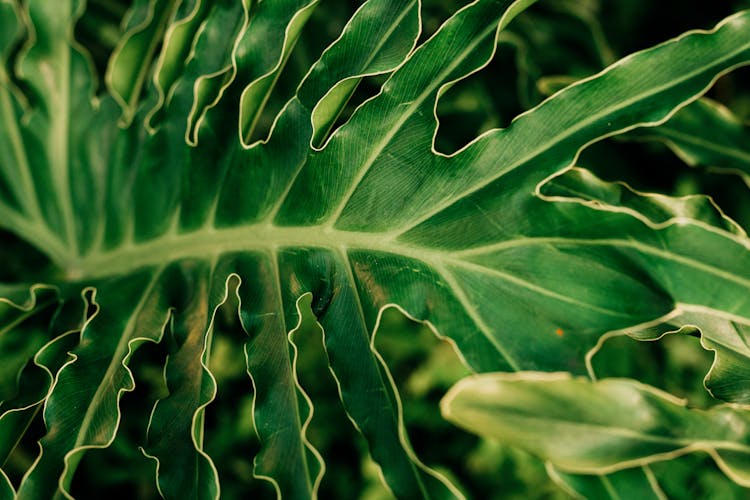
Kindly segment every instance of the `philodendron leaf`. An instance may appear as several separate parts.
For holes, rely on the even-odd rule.
[[[43,219],[47,226],[55,229],[57,237],[70,250],[77,252],[87,248],[93,237],[94,226],[87,224],[100,209],[101,196],[92,196],[96,173],[84,165],[81,156],[87,140],[87,128],[94,113],[91,62],[72,39],[72,25],[82,13],[84,2],[76,0],[65,0],[58,2],[30,2],[24,6],[27,10],[26,15],[31,22],[29,39],[18,60],[18,74],[29,88],[37,104],[24,120],[25,124],[21,134],[27,150],[21,168],[30,170],[24,174],[33,177]]]
[[[68,352],[76,346],[77,332],[71,331],[56,337],[39,350],[33,360],[33,365],[30,361],[19,377],[22,382],[16,396],[0,403],[0,463],[5,464],[18,444],[19,437],[23,435],[30,425],[32,421],[41,410],[58,371],[73,358]]]
[[[243,90],[240,101],[240,136],[244,144],[248,142],[276,80],[279,76],[298,38],[305,23],[317,5],[317,0],[280,0],[282,1],[260,3],[250,25],[239,41],[237,49],[237,64],[242,77],[251,82]],[[279,25],[284,26],[284,37],[270,50],[258,51],[251,48],[268,43],[268,37],[280,32]]]
[[[153,72],[153,94],[153,105],[145,119],[147,128],[152,131],[151,122],[164,104],[172,90],[175,82],[188,60],[197,31],[202,28],[207,10],[207,2],[203,0],[181,1],[177,7],[173,19],[168,25],[161,40],[162,45],[160,54]],[[115,56],[109,60],[111,65],[115,65]],[[141,31],[137,28],[133,31],[137,34]]]
[[[127,34],[122,38],[111,59],[110,66],[106,79],[113,95],[123,108],[123,118],[126,123],[130,120],[135,112],[142,88],[147,78],[150,65],[158,44],[178,2],[174,0],[166,1],[143,0],[137,3],[131,12],[126,26]]]
[[[688,165],[693,166],[709,167],[714,170],[740,175],[750,187],[750,126],[744,123],[722,104],[706,97],[702,97],[677,112],[666,122],[656,127],[634,129],[621,137],[625,139],[653,140],[663,142]],[[538,83],[544,89],[547,96],[577,81],[575,77],[568,76],[547,77]]]
[[[114,438],[121,417],[118,402],[124,392],[133,390],[133,379],[127,363],[137,345],[145,341],[156,341],[160,339],[168,308],[169,291],[158,286],[177,286],[178,282],[159,282],[160,270],[148,269],[127,278],[115,279],[85,291],[89,308],[95,311],[85,322],[81,331],[79,344],[71,353],[73,359],[60,369],[45,403],[44,418],[49,432],[40,442],[42,453],[26,475],[19,489],[19,496],[51,498],[60,489],[65,492],[69,489],[74,471],[86,448],[109,446]],[[113,328],[120,335],[110,335]]]
[[[2,469],[31,421],[41,408],[56,372],[69,359],[65,351],[75,345],[71,340],[73,332],[65,332],[68,328],[54,319],[56,315],[64,316],[58,308],[57,293],[46,287],[32,287],[30,297],[23,303],[0,298],[0,373],[0,465]],[[4,290],[5,298],[13,294],[13,290]],[[22,295],[24,290],[16,289]]]
[[[666,316],[643,324],[608,332],[586,356],[590,361],[607,339],[621,335],[627,335],[640,340],[656,340],[670,333],[693,333],[701,335],[701,343],[704,348],[715,353],[715,360],[704,381],[706,387],[713,396],[721,400],[744,404],[750,403],[750,390],[747,382],[750,378],[750,372],[747,368],[750,355],[746,340],[750,331],[750,321],[743,316],[693,303],[678,303]],[[687,196],[679,198],[638,192],[621,183],[604,182],[585,169],[572,168],[551,179],[539,192],[545,199],[584,204],[602,210],[617,210],[637,214],[656,227],[674,224],[703,224],[734,234],[743,239],[747,238],[745,231],[723,213],[709,197],[698,195]]]
[[[270,483],[281,497],[316,497],[327,460],[307,431],[317,403],[306,394],[297,374],[297,346],[288,334],[300,323],[299,299],[309,293],[344,410],[364,438],[387,486],[399,498],[449,498],[463,496],[457,487],[414,453],[406,430],[399,388],[373,342],[382,309],[395,304],[451,341],[471,371],[534,370],[585,372],[587,355],[604,334],[654,322],[666,323],[687,311],[703,311],[695,321],[727,366],[742,366],[741,336],[726,344],[723,330],[713,330],[716,317],[744,324],[750,319],[750,242],[706,200],[652,200],[585,175],[557,178],[590,143],[639,127],[660,125],[703,94],[718,76],[750,62],[750,11],[736,13],[709,31],[692,32],[632,56],[558,93],[502,130],[489,131],[449,157],[434,149],[436,102],[450,85],[487,65],[496,49],[498,33],[533,0],[477,0],[452,15],[434,35],[417,47],[419,4],[412,1],[368,0],[310,70],[276,118],[268,139],[246,147],[245,137],[290,55],[316,2],[186,2],[166,18],[172,24],[131,27],[111,63],[110,75],[136,75],[135,86],[111,84],[131,121],[125,126],[113,95],[92,96],[94,81],[85,53],[70,39],[84,3],[29,0],[21,16],[12,2],[0,0],[0,25],[17,27],[0,45],[4,59],[20,33],[28,33],[16,77],[26,97],[6,79],[0,82],[0,166],[4,184],[18,187],[0,190],[0,226],[37,246],[53,260],[48,282],[66,319],[78,310],[77,343],[59,367],[59,358],[44,365],[54,377],[42,409],[46,428],[39,455],[20,483],[20,497],[69,496],[77,467],[86,449],[110,446],[122,422],[120,398],[133,388],[132,355],[143,342],[161,343],[169,352],[163,373],[167,394],[153,408],[143,451],[156,461],[156,484],[164,497],[219,497],[220,477],[204,443],[207,415],[218,389],[211,371],[215,316],[230,299],[238,301],[235,327],[248,337],[243,350],[253,389],[253,421],[260,443],[252,475]],[[340,127],[330,131],[360,79],[373,74],[388,75],[380,93],[362,103]],[[744,397],[747,381],[716,369],[715,380],[736,385],[716,395],[732,400]],[[742,458],[723,450],[721,456],[734,476]],[[131,66],[123,54],[130,51],[146,56]],[[578,186],[589,198],[556,191]],[[29,283],[0,287],[14,296]],[[31,334],[29,352],[44,346]],[[150,43],[164,47],[155,62]],[[140,75],[154,74],[148,86]]]
[[[583,473],[608,473],[697,451],[707,452],[731,479],[744,486],[750,486],[750,414],[745,406],[721,405],[706,411],[686,408],[685,402],[652,387],[627,379],[606,379],[595,382],[561,373],[520,372],[515,374],[493,373],[478,375],[464,379],[453,387],[441,402],[443,415],[458,425],[478,434],[521,447],[545,459],[563,471]]]
[[[661,489],[656,479],[648,466],[639,467],[626,469],[607,474],[578,474],[563,472],[556,469],[548,461],[547,468],[551,478],[565,490],[576,498],[589,499],[603,499],[620,500],[626,498],[665,500],[668,498]]]
[[[202,409],[215,395],[215,381],[205,366],[212,328],[211,324],[216,310],[226,298],[221,289],[223,284],[212,280],[213,268],[207,262],[186,262],[184,266],[170,270],[171,274],[156,281],[175,284],[175,289],[170,295],[173,310],[168,327],[170,352],[164,372],[169,396],[157,402],[151,415],[146,453],[158,462],[158,484],[160,493],[167,498],[178,498],[182,492],[190,491],[198,498],[218,498],[219,491],[218,478],[211,460],[202,451]],[[216,290],[207,290],[208,285],[213,285]]]
[[[14,498],[15,494],[15,491],[10,481],[5,473],[0,469],[0,495],[3,498]]]
[[[729,110],[721,104],[707,98],[702,98],[686,107],[661,126],[651,129],[642,129],[631,132],[628,137],[662,140],[682,159],[691,166],[704,166],[741,175],[750,187],[750,126],[743,123]]]
[[[668,334],[697,334],[701,336],[701,345],[706,349],[714,352],[714,361],[704,380],[704,385],[713,396],[719,399],[747,405],[750,401],[750,391],[748,383],[750,376],[748,365],[750,358],[750,351],[747,340],[750,336],[750,323],[746,318],[698,305],[681,304],[666,318],[648,328],[639,327],[609,332],[588,355],[593,357],[606,339],[617,335],[626,334],[640,340],[656,340]]]
[[[574,167],[555,176],[540,189],[540,194],[549,200],[580,202],[599,209],[629,211],[648,220],[648,223],[656,226],[667,225],[679,221],[705,224],[741,237],[746,237],[745,231],[734,221],[724,214],[710,197],[702,195],[690,195],[681,197],[667,196],[655,193],[641,193],[622,183],[605,182],[588,170],[578,167]]]
[[[0,200],[0,214],[4,227],[11,225],[17,227],[19,236],[48,245],[53,253],[65,251],[57,236],[53,235],[44,222],[43,207],[36,188],[42,180],[39,176],[41,172],[34,173],[33,159],[23,145],[32,139],[20,124],[25,114],[26,101],[11,82],[10,57],[16,44],[20,43],[20,35],[27,30],[16,2],[9,0],[1,0],[0,5],[0,63],[0,122],[2,126],[0,137],[0,186],[3,196]]]
[[[363,77],[390,72],[401,63],[406,55],[413,49],[420,32],[418,1],[385,3],[379,10],[372,8],[366,4],[354,15],[345,28],[339,41],[329,47],[319,61],[311,69],[312,73],[326,76],[316,78],[312,76],[306,80],[307,85],[299,89],[298,95],[305,104],[314,106],[311,118],[313,129],[312,143],[318,147]],[[355,35],[365,29],[371,30],[374,26],[378,27],[377,35],[366,38]],[[352,68],[351,61],[361,61],[361,68]]]

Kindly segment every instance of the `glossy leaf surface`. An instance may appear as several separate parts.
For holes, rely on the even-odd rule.
[[[729,405],[717,406],[707,411],[687,409],[683,402],[654,388],[623,379],[610,379],[594,382],[560,373],[521,372],[516,374],[484,374],[462,380],[448,393],[442,403],[443,412],[446,417],[478,433],[501,439],[531,450],[563,470],[581,473],[606,473],[676,457],[682,454],[698,451],[709,453],[725,473],[735,481],[746,486],[750,483],[747,467],[749,417],[745,408]]]

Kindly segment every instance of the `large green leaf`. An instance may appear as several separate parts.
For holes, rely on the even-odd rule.
[[[163,379],[168,393],[153,407],[143,451],[155,460],[158,490],[166,497],[216,498],[220,493],[219,476],[204,441],[206,414],[218,391],[211,367],[216,315],[231,299],[239,302],[236,328],[248,338],[243,350],[253,389],[253,422],[261,445],[253,472],[283,496],[306,498],[317,495],[326,462],[308,432],[316,408],[297,372],[297,346],[290,334],[301,322],[300,299],[308,294],[323,332],[326,355],[346,414],[364,438],[388,488],[398,497],[461,497],[460,488],[416,456],[406,430],[399,387],[374,343],[383,308],[395,304],[451,342],[471,371],[532,370],[586,372],[586,356],[607,332],[642,332],[647,326],[695,324],[719,358],[711,376],[715,396],[745,402],[747,351],[742,342],[750,319],[748,238],[707,199],[650,198],[573,170],[559,177],[592,142],[644,126],[658,126],[703,94],[720,75],[750,62],[750,12],[738,12],[710,31],[693,32],[617,62],[602,73],[566,88],[501,130],[489,131],[449,156],[434,149],[436,102],[454,83],[486,65],[495,53],[498,34],[533,0],[477,0],[452,15],[432,37],[414,48],[420,33],[418,1],[368,0],[309,71],[278,115],[267,140],[246,144],[317,3],[306,1],[137,2],[107,71],[109,94],[93,97],[95,82],[86,54],[70,37],[84,3],[29,0],[20,15],[15,2],[0,1],[2,71],[0,75],[0,194],[0,225],[47,254],[54,268],[48,280],[67,329],[49,329],[53,336],[73,330],[79,337],[70,357],[40,362],[54,378],[49,389],[41,384],[45,430],[39,455],[20,483],[20,497],[68,496],[84,450],[110,446],[122,421],[121,398],[135,387],[130,362],[138,346],[151,341],[167,348]],[[336,122],[363,78],[390,74],[378,94],[362,103],[338,128]],[[29,336],[29,353],[15,362],[18,373],[46,343]],[[15,331],[17,319],[1,316],[0,332]],[[25,31],[27,42],[19,55],[12,51]],[[13,284],[9,292],[29,291],[29,283]],[[42,301],[27,314],[44,316]],[[724,325],[739,325],[733,338]]]

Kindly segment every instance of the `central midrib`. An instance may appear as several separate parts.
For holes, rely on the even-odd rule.
[[[372,233],[344,231],[319,226],[287,227],[264,223],[229,228],[209,228],[182,234],[169,234],[148,241],[124,244],[112,249],[88,254],[68,263],[66,273],[70,279],[94,278],[125,273],[146,267],[191,258],[206,258],[227,253],[247,251],[266,251],[287,247],[310,248],[332,248],[363,249],[400,255],[428,262],[449,259],[450,251],[414,246],[388,238],[380,233]]]
[[[248,251],[263,252],[275,251],[281,248],[326,248],[330,249],[359,250],[397,255],[421,261],[433,267],[454,264],[479,264],[470,256],[483,247],[465,251],[428,247],[399,240],[391,234],[345,231],[319,226],[278,226],[266,222],[230,228],[216,228],[210,227],[184,234],[172,233],[144,242],[125,244],[111,250],[95,252],[68,262],[64,268],[68,279],[95,278],[123,274],[154,265],[159,265],[189,258],[209,258],[228,253]],[[670,252],[628,239],[611,238],[591,240],[561,237],[535,237],[510,240],[485,247],[485,251],[500,251],[504,248],[531,245],[575,244],[582,246],[609,246],[632,249],[637,252],[673,261],[679,264],[712,274],[718,278],[750,287],[750,282],[743,276],[738,276],[690,257]]]

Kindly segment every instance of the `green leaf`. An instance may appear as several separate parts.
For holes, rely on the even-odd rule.
[[[653,474],[648,466],[626,469],[604,475],[586,475],[561,472],[548,464],[547,469],[551,477],[569,493],[577,497],[595,499],[609,499],[618,500],[632,496],[638,498],[663,500],[667,498],[657,482]]]
[[[489,64],[500,33],[532,0],[477,0],[452,15],[428,40],[416,46],[420,31],[418,1],[367,1],[307,74],[277,117],[267,140],[245,144],[313,9],[315,2],[185,2],[176,7],[138,2],[110,64],[109,95],[93,98],[94,79],[88,59],[71,37],[83,3],[28,1],[28,17],[0,2],[3,25],[16,26],[0,46],[4,59],[22,32],[28,39],[19,59],[18,90],[5,78],[0,93],[0,171],[7,189],[0,190],[1,225],[46,253],[55,271],[48,276],[68,324],[77,310],[78,342],[67,357],[44,363],[53,380],[44,400],[44,435],[39,456],[24,476],[18,496],[70,496],[77,467],[87,449],[109,447],[123,424],[121,397],[135,388],[130,362],[142,342],[158,343],[167,350],[162,393],[152,411],[144,451],[155,459],[157,488],[166,497],[219,497],[221,478],[203,442],[216,390],[212,357],[215,318],[236,295],[236,333],[248,336],[243,350],[253,391],[253,424],[260,443],[252,475],[269,482],[280,496],[316,497],[326,465],[308,430],[317,402],[304,391],[297,372],[298,348],[291,334],[300,322],[299,300],[308,295],[324,336],[325,353],[345,412],[365,440],[387,486],[399,498],[463,496],[436,464],[416,456],[405,426],[400,389],[374,342],[383,309],[395,305],[451,342],[471,371],[530,370],[585,372],[587,359],[607,334],[644,332],[641,338],[688,323],[701,328],[705,347],[718,351],[709,386],[717,397],[744,402],[747,395],[745,335],[750,316],[750,243],[745,234],[705,197],[678,199],[644,195],[570,167],[585,147],[606,137],[663,124],[705,92],[719,76],[750,62],[750,12],[738,12],[709,31],[692,32],[619,61],[603,72],[566,88],[500,130],[489,131],[450,156],[435,149],[437,102],[452,85]],[[379,93],[361,103],[339,127],[331,131],[361,79],[377,74],[387,75]],[[44,343],[32,332],[27,352],[4,370],[20,375],[19,388],[31,380],[23,366]],[[722,448],[720,458],[734,478],[743,477],[742,457]],[[0,296],[28,293],[30,283],[11,283]],[[728,408],[705,414],[708,420],[735,414]]]
[[[15,498],[15,491],[10,481],[5,473],[0,469],[0,495],[3,498]]]
[[[240,100],[240,137],[245,145],[247,144],[276,80],[279,76],[301,32],[302,28],[317,4],[317,0],[285,0],[271,3],[265,2],[259,4],[249,27],[239,41],[237,48],[237,63],[242,80],[250,81],[243,91]],[[269,38],[279,33],[285,34],[282,39],[273,44],[273,50],[253,50],[254,47],[269,43]]]
[[[168,299],[168,291],[156,288],[160,272],[149,270],[124,279],[114,279],[85,290],[87,307],[96,310],[86,321],[80,333],[80,341],[76,349],[71,352],[72,360],[65,364],[56,375],[53,386],[45,402],[44,417],[49,433],[40,441],[41,449],[39,457],[25,477],[19,489],[19,495],[29,495],[33,497],[49,497],[68,490],[76,467],[84,449],[109,446],[114,438],[120,419],[119,400],[124,392],[133,390],[133,379],[127,363],[134,350],[144,341],[159,341],[167,309],[164,302]],[[112,335],[111,330],[118,331],[120,335]]]
[[[620,332],[613,332],[603,339],[620,334],[627,334],[639,340],[654,340],[668,334],[696,334],[701,336],[701,343],[704,348],[714,352],[714,362],[703,383],[711,395],[721,400],[742,404],[750,403],[750,391],[748,387],[750,372],[747,367],[750,353],[746,340],[750,331],[750,324],[746,318],[702,306],[682,304],[659,325],[652,325],[652,328],[639,328],[627,329]],[[596,355],[597,347],[589,355]]]
[[[151,1],[143,1],[136,4],[129,16],[126,27],[127,33],[120,41],[111,59],[106,79],[112,94],[123,108],[123,119],[125,123],[129,122],[135,112],[142,88],[146,80],[151,60],[175,7],[180,2],[172,1],[163,2]]]
[[[18,235],[30,241],[37,241],[49,248],[49,252],[55,254],[64,253],[63,246],[58,239],[42,222],[43,218],[37,192],[29,155],[24,147],[23,131],[20,125],[27,104],[10,80],[9,57],[16,44],[20,43],[20,38],[26,27],[21,21],[21,15],[15,2],[4,0],[0,3],[0,62],[0,116],[4,133],[0,134],[0,185],[4,194],[0,202],[0,227],[14,229]]]
[[[269,255],[235,255],[228,261],[238,276],[256,276],[265,286],[256,289],[240,285],[236,292],[240,301],[238,313],[242,319],[242,326],[250,339],[245,345],[247,373],[252,379],[254,391],[253,408],[254,427],[263,447],[254,460],[254,473],[256,477],[269,481],[281,497],[308,497],[316,493],[324,471],[323,459],[307,438],[306,429],[312,416],[313,408],[312,403],[301,387],[296,372],[297,350],[290,338],[298,326],[301,319],[297,302],[285,302],[280,287],[278,266]]]
[[[29,365],[19,375],[22,382],[16,396],[11,399],[3,401],[0,405],[0,463],[4,463],[18,444],[19,438],[25,433],[32,421],[42,408],[56,375],[63,366],[72,359],[67,352],[75,347],[77,340],[76,331],[70,331],[56,337],[40,349],[34,356],[33,365]]]
[[[25,121],[24,140],[27,144],[26,156],[29,162],[28,167],[33,177],[44,220],[53,233],[74,253],[86,247],[94,236],[90,231],[94,226],[87,224],[98,216],[100,197],[90,195],[95,181],[92,170],[81,164],[81,151],[85,144],[88,124],[93,115],[93,80],[90,74],[90,62],[71,40],[72,25],[82,12],[83,2],[66,0],[59,2],[29,2],[26,7],[28,17],[32,24],[29,39],[18,61],[18,74],[29,88],[36,105]],[[28,142],[39,146],[33,149],[28,147]]]
[[[484,374],[464,379],[453,387],[440,404],[444,417],[473,432],[519,446],[549,461],[561,470],[583,473],[607,473],[670,458],[696,451],[708,452],[731,479],[744,486],[750,485],[750,471],[747,466],[750,415],[744,407],[730,405],[717,406],[707,411],[688,409],[683,402],[657,389],[626,379],[607,379],[595,382],[561,373],[520,372],[516,374]]]
[[[703,348],[715,352],[715,361],[704,381],[706,387],[713,396],[722,400],[745,404],[750,400],[747,383],[750,377],[745,367],[750,356],[746,343],[748,324],[747,318],[714,308],[688,303],[679,303],[666,316],[645,324],[608,332],[587,355],[588,360],[594,357],[606,340],[619,335],[629,335],[635,339],[653,341],[671,333],[693,333],[701,335]],[[746,239],[745,231],[722,212],[709,197],[697,195],[677,198],[654,194],[638,193],[624,184],[603,182],[585,169],[575,168],[564,172],[543,186],[541,191],[547,199],[575,201],[601,209],[629,211],[647,219],[649,224],[657,226],[676,224],[705,224]]]
[[[184,120],[185,105],[190,105],[186,125],[185,140],[188,144],[195,145],[198,135],[198,130],[207,110],[214,106],[227,87],[235,77],[235,51],[226,49],[243,31],[248,23],[246,2],[224,2],[210,5],[207,9],[203,23],[199,27],[183,73],[175,85],[182,85],[185,90],[175,88],[172,101],[167,104],[176,120]],[[172,140],[177,138],[176,134],[172,134]],[[180,140],[180,146],[184,146]]]
[[[204,262],[188,262],[167,271],[169,275],[159,277],[158,282],[174,287],[169,296],[172,313],[168,325],[170,354],[164,371],[169,396],[158,401],[153,409],[149,423],[146,455],[157,460],[157,477],[160,493],[167,498],[175,498],[188,491],[197,498],[218,498],[219,491],[218,478],[211,460],[202,451],[202,409],[213,399],[215,392],[215,381],[206,368],[207,347],[212,331],[207,314],[211,311],[215,312],[226,296],[222,297],[219,290],[207,290],[214,270]]]
[[[58,299],[54,291],[41,287],[31,289],[31,295],[26,304],[19,304],[8,300],[6,294],[0,301],[0,367],[0,401],[4,401],[15,394],[17,387],[19,373],[25,364],[46,342],[46,327],[50,322]]]
[[[681,110],[672,118],[664,124],[653,129],[633,131],[629,136],[639,138],[654,139],[665,142],[683,161],[692,166],[704,166],[741,175],[750,187],[750,127],[743,123],[724,106],[707,98],[702,98]]]
[[[419,1],[402,1],[378,4],[366,2],[354,15],[345,28],[339,40],[330,46],[312,68],[304,83],[298,91],[299,100],[308,107],[312,106],[313,145],[320,146],[337,118],[363,78],[389,72],[396,68],[414,47],[421,29],[419,21]],[[366,37],[360,34],[375,29]],[[355,62],[361,66],[356,68]]]
[[[547,200],[574,201],[590,205],[594,208],[618,211],[627,211],[647,220],[649,224],[656,226],[673,224],[679,221],[696,224],[704,224],[741,237],[746,237],[745,231],[735,222],[727,216],[722,211],[710,197],[702,195],[690,195],[681,197],[667,196],[656,193],[641,193],[622,183],[605,182],[586,169],[575,167],[564,171],[551,179],[540,188],[540,192]]]
[[[0,300],[0,353],[2,357],[0,375],[2,382],[0,386],[0,468],[5,463],[43,403],[53,379],[60,367],[67,361],[66,348],[72,348],[71,335],[65,319],[66,314],[58,308],[58,297],[54,290],[40,286],[31,288],[30,295],[24,304],[5,298]],[[4,290],[4,297],[13,296],[13,290]],[[16,288],[20,299],[25,290]]]
[[[192,44],[201,25],[204,20],[208,2],[201,0],[179,2],[172,21],[166,28],[162,40],[162,48],[154,69],[153,82],[156,93],[155,102],[145,118],[147,128],[153,132],[152,121],[159,112],[170,94],[176,81],[188,60]]]
[[[0,4],[0,20],[2,28],[0,31],[0,52],[3,62],[7,61],[11,50],[13,46],[18,40],[21,30],[21,26],[19,26],[19,21],[16,3],[10,0],[3,0]],[[7,73],[8,69],[3,65],[2,70],[3,79],[4,83],[8,77]]]

